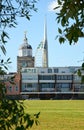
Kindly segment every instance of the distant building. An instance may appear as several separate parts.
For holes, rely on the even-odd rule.
[[[10,74],[0,75],[0,81],[1,79],[4,84],[5,84],[6,90],[6,95],[8,98],[15,99],[20,99],[21,97],[20,98],[21,86],[21,74],[19,73],[8,73]],[[3,91],[5,91],[4,89]]]
[[[38,98],[43,99],[58,98],[56,99],[60,98],[60,99],[62,98],[69,99],[73,97],[73,94],[77,99],[80,93],[83,94],[84,94],[84,86],[81,85],[81,78],[76,74],[78,73],[74,73],[80,68],[79,67],[74,67],[76,66],[72,67],[55,67],[41,68],[43,67],[35,68],[23,68],[21,73],[22,75],[22,80],[21,91],[21,95],[28,95],[29,98]],[[81,91],[82,89],[82,93]]]
[[[37,48],[35,56],[35,67],[48,67],[48,47],[47,34],[47,27],[46,23],[47,25],[46,20],[45,18],[44,29],[44,37],[42,43],[41,41]]]
[[[7,81],[5,81],[6,88],[7,92],[6,95],[10,95],[14,96],[15,94],[15,96],[20,94],[21,89],[20,91],[21,83],[21,74],[20,73],[16,73],[14,74],[9,74],[4,76],[5,80],[7,77]],[[13,79],[12,77],[13,77],[14,77]],[[11,77],[12,79],[11,81]]]
[[[18,97],[18,96],[22,99],[34,98],[47,99],[69,99],[74,98],[72,97],[79,98],[82,96],[83,100],[84,98],[84,84],[81,84],[81,77],[78,76],[77,71],[81,68],[76,66],[64,67],[49,67],[48,64],[48,50],[47,31],[47,24],[45,19],[44,28],[44,37],[42,42],[38,45],[35,56],[35,60],[34,62],[34,58],[32,55],[32,49],[31,45],[28,44],[28,41],[25,33],[24,40],[24,41],[22,45],[21,45],[19,49],[19,53],[17,57],[17,73],[15,76],[14,80],[15,84],[14,85],[9,82],[6,82],[7,94],[8,95],[14,96],[14,95]],[[81,73],[84,75],[84,72]]]
[[[26,33],[25,35],[23,44],[19,47],[19,53],[17,57],[17,72],[20,72],[23,67],[34,67],[34,57],[32,55],[32,49],[31,45],[28,44],[28,39],[27,41]]]

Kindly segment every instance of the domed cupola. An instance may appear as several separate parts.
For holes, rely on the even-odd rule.
[[[20,57],[25,56],[32,56],[32,49],[31,45],[28,44],[28,39],[27,41],[26,32],[25,34],[23,44],[20,45],[19,50],[19,55]]]

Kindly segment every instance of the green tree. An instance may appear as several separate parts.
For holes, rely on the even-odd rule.
[[[7,66],[10,62],[10,58],[7,59],[7,61],[3,61],[5,60],[1,57],[0,58],[0,130],[27,130],[27,128],[32,127],[33,123],[36,122],[34,123],[38,124],[38,121],[39,113],[35,114],[32,116],[24,112],[24,102],[22,101],[11,100],[7,100],[5,94],[6,90],[4,80],[4,76],[5,72],[4,69],[8,69]],[[35,9],[35,5],[37,1],[37,0],[4,0],[0,0],[0,48],[2,52],[6,55],[6,50],[5,45],[7,42],[7,40],[9,37],[6,31],[7,28],[13,28],[17,26],[17,17],[26,17],[30,21],[31,11],[37,11],[36,7]]]
[[[30,19],[32,12],[33,11],[37,11],[37,7],[36,9],[35,4],[36,4],[38,0],[0,0],[0,46],[4,54],[6,54],[6,50],[4,46],[6,44],[7,40],[8,37],[9,39],[8,33],[7,35],[6,29],[9,28],[16,27],[17,23],[17,18],[19,17],[23,18],[21,17],[24,17],[29,20],[30,20]]]
[[[59,41],[60,43],[64,43],[67,39],[70,45],[73,43],[76,44],[80,37],[84,37],[84,0],[57,0],[58,2],[58,4],[59,6],[53,9],[55,10],[59,8],[60,8],[60,9],[59,13],[56,13],[57,17],[56,19],[59,24],[61,24],[62,28],[58,28],[59,36],[56,37],[59,37]]]
[[[82,63],[82,67],[80,69],[79,68],[77,72],[79,77],[81,77],[81,83],[84,84],[84,63]]]

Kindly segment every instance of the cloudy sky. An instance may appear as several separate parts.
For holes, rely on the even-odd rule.
[[[19,46],[23,43],[24,36],[24,32],[27,31],[27,33],[28,43],[32,46],[33,50],[33,56],[35,55],[36,49],[38,45],[42,40],[43,39],[44,27],[44,19],[46,14],[47,20],[47,29],[48,45],[48,49],[49,55],[48,53],[49,61],[49,67],[67,66],[77,66],[82,64],[82,62],[77,62],[83,59],[84,53],[83,43],[83,39],[80,39],[76,45],[69,45],[68,42],[64,44],[60,45],[60,44],[58,40],[59,39],[55,40],[55,39],[58,34],[58,30],[57,30],[60,25],[57,24],[56,19],[56,15],[53,9],[55,6],[56,5],[57,7],[57,3],[56,0],[39,0],[38,4],[36,5],[38,9],[37,13],[33,12],[32,15],[31,19],[32,20],[28,21],[24,19],[18,18],[18,25],[17,27],[13,29],[9,29],[7,30],[9,34],[10,38],[8,41],[8,42],[7,46],[6,44],[7,52],[6,58],[10,57],[12,62],[12,63],[9,67],[9,71],[11,71],[13,72],[17,70],[17,60],[18,50]]]

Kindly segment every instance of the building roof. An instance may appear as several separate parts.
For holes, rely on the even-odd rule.
[[[26,33],[25,35],[23,44],[20,45],[19,50],[22,49],[32,49],[32,46],[28,44],[28,39],[27,41]]]
[[[41,41],[37,48],[38,49],[42,49],[43,47],[43,41]]]

